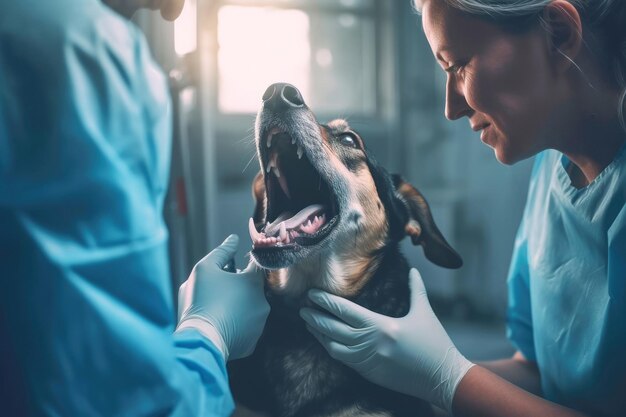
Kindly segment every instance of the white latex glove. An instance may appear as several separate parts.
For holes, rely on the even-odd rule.
[[[450,412],[455,391],[462,378],[473,365],[459,353],[432,310],[419,272],[413,268],[410,273],[411,297],[411,308],[407,315],[401,318],[393,318],[375,313],[346,299],[318,290],[311,290],[308,298],[334,316],[309,308],[302,309],[300,313],[311,332],[334,358],[353,368],[368,380],[384,387],[426,400]]]
[[[189,328],[196,329],[213,342],[222,353],[226,360],[246,357],[252,353],[261,335],[270,309],[264,294],[264,276],[261,270],[256,268],[252,261],[245,270],[238,273],[228,272],[223,269],[232,261],[240,239],[235,235],[231,235],[218,247],[212,251],[195,265],[187,281],[182,284],[179,290],[178,322],[177,331]]]

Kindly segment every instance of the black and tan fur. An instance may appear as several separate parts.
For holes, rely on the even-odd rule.
[[[293,86],[278,84],[270,87],[264,98],[264,105],[257,116],[256,137],[258,154],[262,169],[253,183],[253,193],[257,202],[253,219],[258,230],[277,217],[281,210],[290,205],[295,209],[322,200],[330,207],[328,225],[320,237],[275,248],[254,248],[251,254],[257,264],[267,270],[266,293],[272,308],[263,335],[251,357],[230,364],[231,383],[236,401],[266,415],[287,417],[328,416],[431,416],[431,408],[421,401],[371,384],[347,367],[331,358],[306,329],[298,314],[299,308],[307,304],[306,291],[311,288],[319,288],[345,297],[373,311],[395,317],[405,316],[409,308],[408,263],[399,250],[399,242],[408,234],[416,245],[422,246],[428,259],[442,266],[454,268],[461,266],[461,258],[447,243],[435,225],[426,202],[417,190],[398,176],[389,174],[368,156],[362,138],[343,120],[336,120],[325,125],[319,124],[299,95],[290,90],[295,105],[282,106],[280,92]],[[283,160],[281,170],[288,180],[291,198],[287,199],[276,186],[276,179],[266,169],[270,152],[277,152]],[[290,146],[301,146],[303,159],[294,158]],[[266,142],[269,132],[279,132],[269,149]]]

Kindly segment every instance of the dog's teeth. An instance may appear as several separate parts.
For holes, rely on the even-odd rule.
[[[249,223],[249,231],[251,238],[253,242],[260,241],[258,240],[262,239],[262,235],[257,231],[252,218],[250,218]]]
[[[284,241],[288,240],[288,236],[285,224],[286,223],[282,222],[280,228],[280,238],[283,242]]]
[[[272,145],[272,139],[273,135],[271,133],[268,137],[266,145],[267,145],[267,148],[270,148]]]
[[[301,159],[303,154],[303,149],[299,146],[298,145],[297,154],[299,159]]]
[[[279,167],[274,167],[274,172],[277,178],[280,178],[281,177],[280,172],[278,168]]]
[[[278,169],[277,168],[277,154],[275,153],[271,155],[266,168],[266,173],[268,173],[269,174],[272,168]]]
[[[295,145],[296,141],[295,137],[292,137],[291,144],[294,145]]]

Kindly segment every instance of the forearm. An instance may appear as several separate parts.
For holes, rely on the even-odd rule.
[[[496,416],[521,417],[539,416],[550,417],[585,417],[585,415],[550,402],[523,389],[509,382],[482,366],[474,366],[460,382],[455,394],[453,401],[452,409],[455,416],[471,417],[475,416],[486,417]]]
[[[199,331],[190,328],[178,330],[174,335],[176,354],[179,363],[183,365],[178,376],[181,401],[186,403],[183,408],[188,411],[181,415],[198,415],[227,416],[231,414],[234,409],[234,403],[229,386],[225,360],[221,351]]]
[[[479,363],[477,364],[511,383],[533,394],[540,396],[542,395],[540,375],[536,364],[527,360],[518,352],[511,358]]]

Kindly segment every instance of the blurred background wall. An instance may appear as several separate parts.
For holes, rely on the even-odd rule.
[[[254,150],[253,123],[265,88],[273,82],[289,82],[300,88],[305,100],[323,122],[338,117],[347,118],[364,138],[371,153],[392,172],[398,172],[419,188],[430,202],[434,217],[447,239],[465,259],[461,270],[447,271],[426,262],[420,248],[413,247],[407,239],[402,246],[411,263],[420,269],[434,307],[443,316],[456,320],[495,324],[501,338],[506,306],[506,277],[516,228],[521,217],[532,160],[509,167],[499,164],[490,150],[469,127],[467,119],[449,123],[443,116],[445,75],[434,60],[410,0],[188,0],[183,16],[174,24],[164,23],[150,12],[140,13],[134,18],[147,35],[157,61],[170,73],[177,119],[171,189],[165,213],[171,230],[173,289],[183,281],[195,262],[230,233],[239,233],[242,247],[236,262],[240,268],[246,264],[245,253],[251,246],[246,223],[252,212],[251,181],[259,169]],[[481,333],[473,331],[474,339]]]

